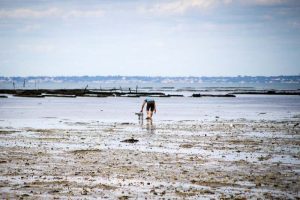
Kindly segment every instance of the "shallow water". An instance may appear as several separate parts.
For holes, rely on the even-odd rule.
[[[0,99],[0,126],[5,127],[50,127],[62,127],[70,125],[75,126],[85,122],[89,123],[108,122],[138,122],[138,116],[134,114],[140,110],[143,98],[110,97],[106,98],[81,97],[73,98],[36,98],[10,97],[6,99]],[[174,121],[189,120],[206,121],[226,119],[226,120],[235,119],[262,120],[284,120],[299,116],[300,112],[300,96],[263,96],[240,95],[235,98],[192,98],[188,97],[176,98],[156,98],[157,106],[157,114],[154,115],[153,119],[155,123],[162,123],[165,121]]]

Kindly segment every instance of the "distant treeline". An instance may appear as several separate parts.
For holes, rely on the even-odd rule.
[[[227,82],[238,83],[242,82],[249,83],[300,83],[300,74],[295,76],[238,76],[232,77],[226,76],[206,77],[208,76],[196,77],[192,76],[186,77],[175,77],[153,76],[52,76],[32,76],[22,77],[18,76],[14,77],[8,77],[0,76],[0,81],[4,81],[21,82],[25,80],[28,81],[51,82],[81,82],[104,81],[102,82],[111,81],[126,81],[130,82],[135,81],[140,81],[157,83],[172,82],[182,82],[180,83],[189,82],[205,82],[209,83],[214,82],[218,83]]]

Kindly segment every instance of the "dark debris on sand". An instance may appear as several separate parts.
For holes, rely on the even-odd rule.
[[[130,139],[126,139],[120,142],[129,143],[137,143],[139,140],[132,138]]]

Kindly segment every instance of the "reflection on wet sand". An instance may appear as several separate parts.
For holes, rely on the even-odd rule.
[[[146,122],[146,129],[148,133],[153,134],[155,133],[155,129],[156,129],[155,125],[153,124],[153,120],[151,119],[147,119]],[[142,129],[144,129],[144,122],[143,118],[139,118],[139,124]]]
[[[143,125],[143,117],[139,117],[138,122],[139,120],[139,125],[140,125],[142,129]]]
[[[155,133],[155,124],[154,126],[153,121],[154,120],[151,119],[147,120],[146,128],[148,133],[153,134]]]

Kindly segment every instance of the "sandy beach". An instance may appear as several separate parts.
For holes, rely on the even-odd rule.
[[[278,199],[299,199],[299,179],[300,167],[299,154],[300,136],[299,115],[281,122],[268,120],[224,120],[216,118],[213,122],[188,120],[155,122],[146,121],[134,123],[113,123],[94,121],[88,123],[80,122],[60,121],[67,124],[74,123],[75,129],[70,128],[48,129],[1,127],[0,134],[1,139],[0,170],[0,189],[2,194],[1,199],[65,199],[69,198],[80,199],[146,199]]]

